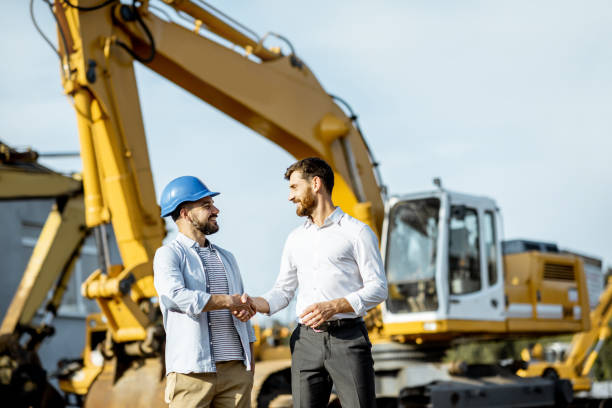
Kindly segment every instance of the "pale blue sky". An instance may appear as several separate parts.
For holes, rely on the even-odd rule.
[[[561,246],[603,258],[610,265],[612,261],[612,170],[612,4],[608,1],[524,1],[386,1],[289,2],[285,1],[220,1],[210,2],[262,35],[269,29],[290,38],[298,54],[316,74],[327,91],[347,99],[359,115],[362,128],[381,167],[383,178],[392,194],[432,189],[431,179],[439,175],[448,189],[494,197],[503,212],[506,238],[530,238],[557,242]],[[248,291],[259,294],[271,286],[278,271],[279,258],[286,234],[299,223],[292,205],[286,201],[287,189],[282,172],[294,160],[280,148],[139,65],[137,73],[155,183],[159,192],[171,178],[186,174],[198,175],[212,188],[224,193],[216,199],[221,209],[221,230],[213,240],[236,253]],[[56,58],[29,21],[27,1],[6,1],[0,17],[0,50],[4,59],[0,67],[0,138],[12,146],[32,146],[40,151],[78,150],[78,138],[73,109],[62,94]],[[46,32],[56,39],[46,5],[37,0],[34,7]],[[80,160],[45,160],[48,166],[65,171],[81,169]]]

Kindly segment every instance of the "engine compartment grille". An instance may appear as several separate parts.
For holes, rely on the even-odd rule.
[[[544,266],[543,278],[546,279],[552,280],[575,281],[574,265],[560,264],[546,262]]]

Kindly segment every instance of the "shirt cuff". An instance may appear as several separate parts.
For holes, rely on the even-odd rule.
[[[197,293],[196,291],[196,300],[194,308],[195,310],[192,311],[191,315],[195,317],[199,315],[210,300],[212,296],[208,293],[202,291],[198,291]]]
[[[352,307],[354,311],[357,315],[362,316],[366,313],[366,308],[361,299],[357,293],[350,293],[349,295],[345,296],[345,298]]]
[[[282,301],[278,298],[278,296],[275,297],[272,293],[267,293],[262,296],[261,297],[267,301],[269,306],[269,313],[263,313],[269,316],[272,315],[282,309],[283,307]]]

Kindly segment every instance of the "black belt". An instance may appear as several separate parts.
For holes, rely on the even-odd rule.
[[[329,331],[334,329],[351,327],[364,322],[360,316],[356,318],[349,318],[333,320],[327,321],[321,324],[312,330],[325,331]],[[307,325],[300,324],[301,326],[308,327]]]

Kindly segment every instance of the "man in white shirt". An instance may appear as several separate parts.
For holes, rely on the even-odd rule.
[[[371,342],[362,318],[366,312],[387,298],[387,285],[376,236],[367,225],[346,214],[338,207],[334,207],[331,197],[334,181],[333,171],[324,160],[317,158],[306,158],[295,163],[286,170],[285,177],[289,182],[289,200],[297,205],[296,214],[306,218],[304,224],[292,231],[288,236],[282,256],[280,273],[273,288],[263,296],[252,299],[258,311],[273,314],[286,307],[299,287],[296,308],[299,324],[291,336],[292,364],[292,390],[294,407],[326,407],[334,384],[343,407],[376,407]]]

